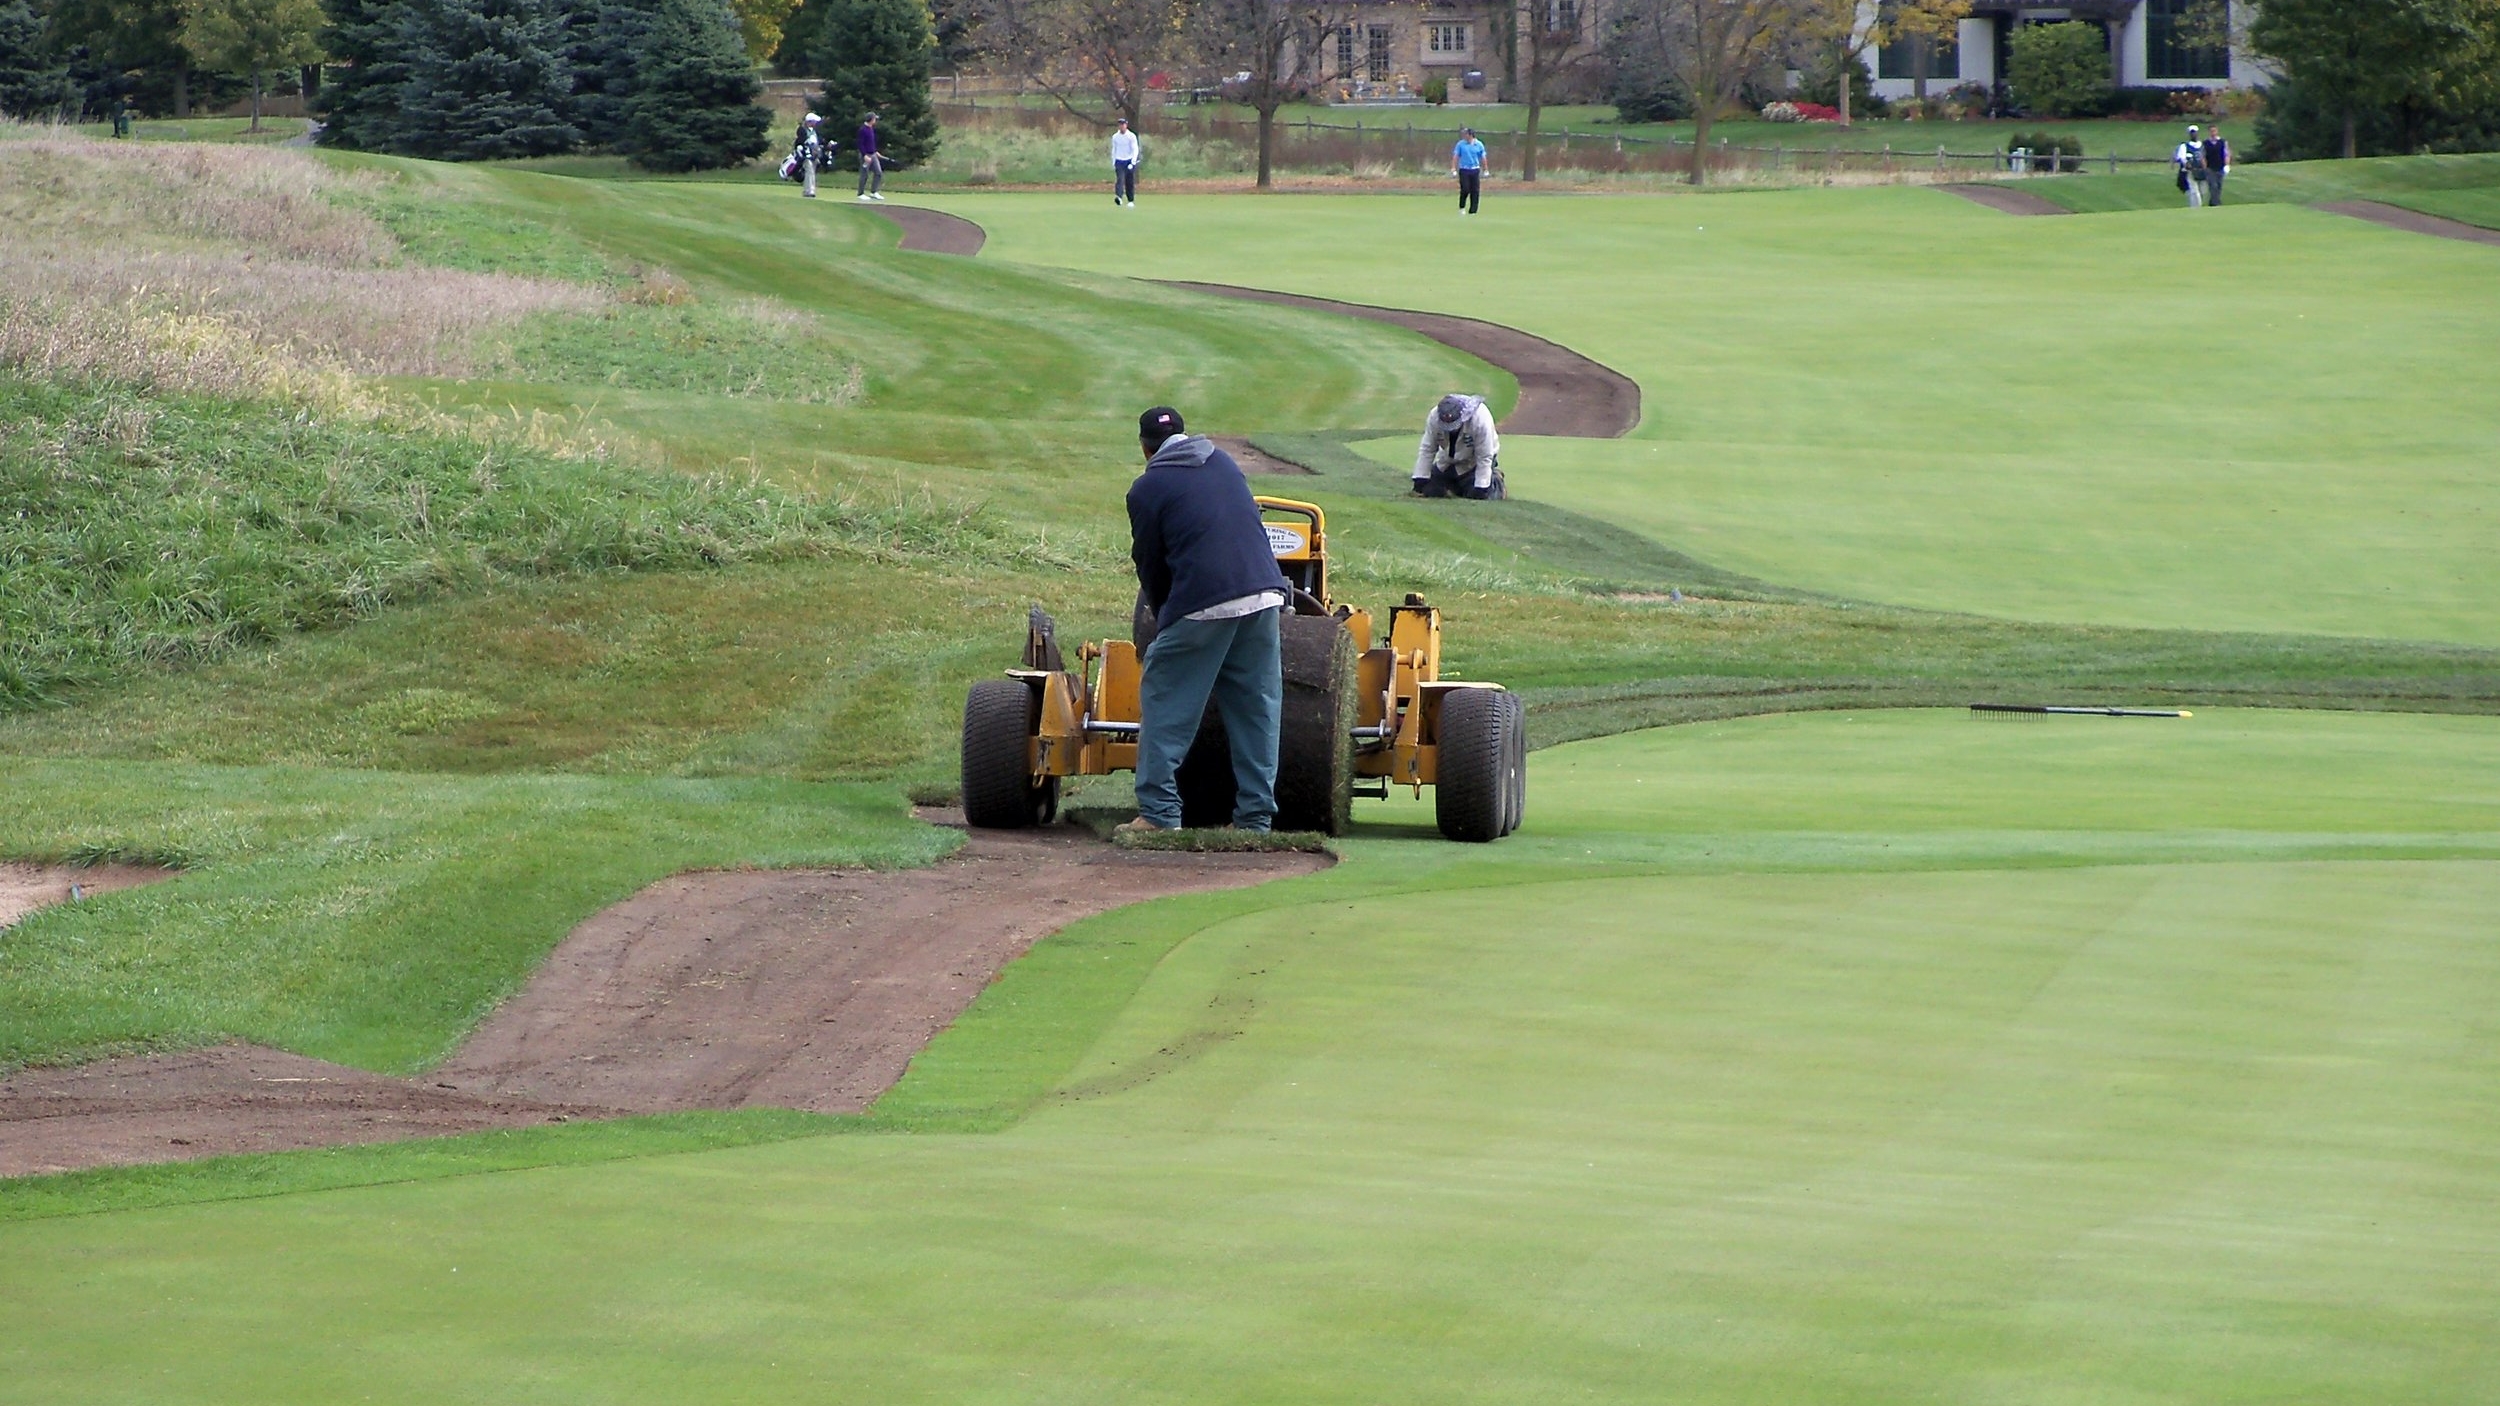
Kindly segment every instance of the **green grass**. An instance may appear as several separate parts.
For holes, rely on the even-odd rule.
[[[88,855],[178,858],[186,871],[173,881],[39,914],[0,935],[0,1067],[242,1038],[376,1070],[407,1073],[437,1061],[579,921],[670,873],[706,867],[925,863],[954,844],[952,835],[916,824],[890,789],[769,781],[524,776],[487,779],[277,768],[240,769],[0,758],[0,782],[12,802],[0,818],[0,853],[37,859]]]
[[[2239,204],[2304,204],[2365,199],[2400,205],[2500,229],[2500,154],[2239,165],[2226,181],[2224,209]],[[2080,214],[2179,208],[2184,200],[2171,176],[2163,174],[2029,182],[2020,187]]]
[[[2500,1374],[2485,1266],[2500,1235],[2480,1170],[2494,1154],[2488,1014],[2500,989],[2482,929],[2500,890],[2500,730],[2488,721],[2223,713],[2180,723],[1987,724],[1940,712],[1767,719],[1623,737],[1542,754],[1528,829],[1495,851],[1459,850],[1376,826],[1329,875],[1093,919],[1017,966],[920,1060],[883,1110],[924,1130],[9,1225],[0,1318],[9,1400],[442,1399],[528,1388],[539,1399],[1639,1400],[1851,1402],[1996,1394],[2026,1399],[2482,1399]]]
[[[1114,225],[1076,197],[958,197],[941,202],[991,228],[985,257],[1217,279],[1484,316],[1555,338],[1630,374],[1645,386],[1644,424],[1617,442],[1511,439],[1504,456],[1514,493],[1598,516],[1726,571],[1824,593],[2006,618],[2500,643],[2498,557],[2484,549],[2500,494],[2490,471],[2500,398],[2475,376],[2494,311],[2490,252],[2277,205],[2087,221],[2017,221],[1928,190],[1765,192],[1698,205],[1645,199],[1496,202],[1464,226],[1423,198],[1168,199]],[[1542,251],[1535,279],[1450,279],[1520,240]]]

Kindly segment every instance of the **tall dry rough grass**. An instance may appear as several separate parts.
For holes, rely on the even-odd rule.
[[[340,173],[296,151],[214,146],[118,146],[79,138],[24,134],[0,144],[0,365],[47,379],[98,379],[170,390],[308,399],[343,408],[355,401],[354,374],[459,375],[484,333],[539,313],[584,313],[610,305],[607,290],[555,280],[401,265],[397,243],[377,221],[330,198],[367,177]]]

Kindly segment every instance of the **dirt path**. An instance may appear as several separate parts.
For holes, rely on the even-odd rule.
[[[909,206],[879,205],[874,211],[902,229],[899,247],[904,250],[949,254],[969,257],[977,254],[986,241],[986,233],[977,223],[939,210]]]
[[[1295,294],[1192,281],[1170,281],[1169,286],[1228,297],[1285,305],[1392,323],[1475,356],[1512,374],[1521,386],[1518,404],[1499,428],[1509,434],[1607,438],[1623,436],[1639,422],[1641,390],[1631,379],[1570,349],[1511,327],[1458,316],[1370,306]]]
[[[1119,851],[1070,826],[1030,832],[974,832],[959,854],[923,870],[710,872],[673,876],[583,923],[446,1064],[406,1081],[246,1045],[24,1072],[0,1082],[0,1176],[391,1139],[633,1113],[766,1106],[844,1113],[865,1109],[1012,959],[1050,932],[1080,918],[1163,895],[1243,886],[1326,867],[1326,857],[1303,854],[1186,854]]]
[[[2500,245],[2500,231],[2375,201],[2357,200],[2323,203],[2315,207],[2329,212],[2376,223],[2409,232],[2487,245]]]
[[[1567,348],[1513,328],[1464,317],[1379,307],[1214,283],[1167,281],[1169,285],[1209,294],[1286,305],[1396,324],[1475,356],[1510,373],[1520,385],[1520,402],[1499,428],[1516,434],[1598,438],[1621,437],[1639,422],[1640,390],[1630,378]],[[901,249],[971,256],[981,249],[987,236],[978,224],[951,214],[914,206],[880,206],[876,212],[902,228]],[[1297,466],[1259,467],[1242,458],[1245,469],[1254,472],[1291,472]]]
[[[84,868],[0,861],[0,929],[7,928],[39,909],[89,896],[161,881],[172,876],[171,870],[124,865],[105,865]]]
[[[1939,189],[1995,210],[2019,216],[2050,216],[2067,215],[2073,212],[2031,192],[1996,183],[1958,183],[1941,185]]]

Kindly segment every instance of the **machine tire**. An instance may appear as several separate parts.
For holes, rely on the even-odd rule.
[[[1528,750],[1526,730],[1524,724],[1524,704],[1517,694],[1505,690],[1501,693],[1508,719],[1511,760],[1508,780],[1506,817],[1502,833],[1506,835],[1516,831],[1524,819],[1525,789],[1525,766]]]
[[[1439,704],[1435,805],[1437,826],[1445,837],[1460,842],[1489,842],[1504,835],[1511,812],[1514,741],[1519,732],[1502,690],[1469,688],[1445,693]]]
[[[1343,623],[1331,616],[1285,615],[1281,621],[1284,690],[1275,785],[1277,829],[1341,835],[1349,828],[1355,775],[1353,730],[1357,717],[1357,650]]]
[[[1035,688],[1011,678],[976,681],[966,700],[961,746],[961,785],[967,823],[980,828],[1017,829],[1047,822],[1057,812],[1058,786],[1055,776],[1035,786],[1029,771],[1029,743],[1038,720],[1039,694]]]

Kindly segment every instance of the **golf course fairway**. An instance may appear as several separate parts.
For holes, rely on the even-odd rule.
[[[1201,279],[1487,318],[1558,340],[1641,383],[1643,422],[1626,441],[1506,438],[1511,492],[1603,516],[1703,561],[1786,585],[1905,605],[2035,620],[2499,643],[2500,382],[2478,371],[2500,360],[2500,253],[2280,204],[2025,221],[1922,188],[1747,193],[1703,199],[1491,198],[1474,221],[1427,197],[1153,197],[1117,216],[1076,195],[929,198],[989,230],[982,259],[1069,266],[1146,278]],[[1411,462],[1413,432],[1369,448],[1388,463]]]
[[[1306,880],[1131,909],[1078,925],[1010,971],[889,1096],[906,1104],[1018,1083],[1034,1093],[1000,1133],[822,1137],[723,1152],[0,1225],[0,1401],[1728,1402],[2489,1400],[2500,1385],[2494,1015],[2500,1008],[2500,726],[2487,719],[2224,711],[2183,721],[1994,723],[1937,711],[1765,718],[1625,735],[1538,753],[1527,828],[1495,850],[1424,841],[1414,808],[1374,810],[1339,869]],[[1045,1027],[1101,969],[1138,973],[1107,1026],[1058,1063]]]

